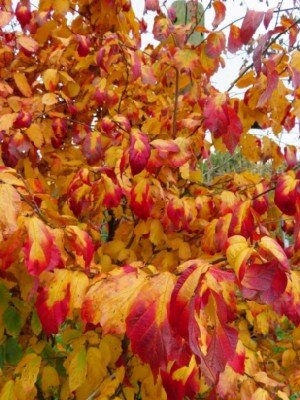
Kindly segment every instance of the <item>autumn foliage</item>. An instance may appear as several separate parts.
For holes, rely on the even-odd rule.
[[[8,0],[0,2],[0,139],[1,157],[0,176],[0,400],[67,399],[178,400],[189,399],[294,400],[300,392],[300,173],[296,147],[280,145],[263,132],[271,132],[276,135],[298,129],[300,114],[300,51],[296,49],[299,21],[296,10],[266,9],[260,12],[252,10],[229,27],[225,27],[226,1],[208,1],[215,14],[214,20],[205,27],[195,23],[174,25],[174,10],[167,10],[157,1],[145,0],[145,10],[156,13],[153,32],[160,45],[141,48],[141,36],[146,29],[146,23],[135,18],[129,0],[42,0],[33,4],[26,0],[13,4]],[[270,172],[264,175],[251,171],[223,173],[208,181],[201,172],[204,165],[209,168],[212,152],[236,152],[251,162],[262,166],[268,163]],[[248,51],[248,62],[225,93],[218,91],[212,83],[216,72],[230,62],[225,55]],[[200,32],[204,38],[197,46],[189,43],[192,31]],[[263,136],[255,136],[250,129],[258,125]],[[242,94],[233,95],[238,88]]]

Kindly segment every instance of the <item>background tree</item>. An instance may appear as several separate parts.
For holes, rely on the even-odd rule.
[[[3,0],[0,7],[0,127],[1,147],[0,188],[0,369],[0,400],[61,399],[232,399],[297,399],[300,391],[300,180],[296,146],[281,147],[267,136],[258,137],[249,132],[254,124],[277,135],[294,128],[300,115],[300,52],[296,48],[299,20],[296,0],[292,9],[248,10],[245,16],[231,25],[228,38],[224,33],[225,1],[208,1],[204,8],[213,7],[215,15],[212,25],[174,25],[174,8],[168,11],[155,0],[145,0],[145,9],[157,13],[153,29],[154,36],[161,44],[142,49],[140,45],[146,22],[136,20],[129,0],[42,0],[35,5],[23,0],[14,7],[9,0]],[[214,74],[225,64],[225,52],[234,53],[240,49],[246,49],[253,58],[234,80],[228,91],[221,93],[211,84]],[[218,152],[229,153],[228,160],[241,157],[247,168],[210,173]],[[197,46],[188,41],[194,31],[205,35]],[[235,86],[246,90],[242,97],[231,94]],[[282,230],[292,239],[288,243],[281,241]],[[249,167],[254,163],[267,166],[256,170]],[[255,35],[259,26],[264,26],[262,36]],[[190,91],[181,92],[189,84]]]

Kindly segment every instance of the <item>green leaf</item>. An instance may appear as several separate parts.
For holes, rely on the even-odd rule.
[[[3,322],[5,326],[7,333],[13,336],[17,337],[19,334],[22,327],[22,319],[20,313],[12,306],[8,306],[5,311],[3,315]]]
[[[176,15],[176,20],[174,21],[174,25],[186,25],[193,22],[195,18],[197,21],[197,26],[204,26],[204,10],[202,4],[197,4],[197,16],[193,8],[193,3],[195,2],[190,1],[186,2],[185,0],[177,0],[170,6],[175,9]],[[194,45],[199,45],[204,38],[203,34],[198,32],[194,32],[189,38],[188,42]],[[191,28],[194,29],[194,23]]]
[[[32,330],[35,335],[39,335],[40,334],[42,330],[42,326],[39,318],[37,313],[35,309],[34,308],[32,315],[31,322],[31,326]]]
[[[10,298],[10,294],[8,288],[2,283],[0,283],[0,308],[6,308],[8,304]]]
[[[0,369],[2,369],[5,364],[5,350],[4,345],[1,345],[0,348]]]
[[[278,340],[280,341],[284,339],[285,339],[285,338],[287,335],[287,333],[280,328],[282,327],[277,326],[275,330],[276,335]]]
[[[293,394],[288,398],[291,400],[298,400],[300,395],[300,392],[298,392]]]
[[[4,342],[5,356],[5,360],[7,364],[12,365],[16,365],[21,360],[22,356],[22,349],[18,342],[15,338],[11,337],[12,338],[7,339],[5,343]]]

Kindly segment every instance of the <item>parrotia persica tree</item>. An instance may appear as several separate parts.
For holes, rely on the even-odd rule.
[[[10,0],[2,0],[0,8],[0,135],[2,160],[0,170],[0,368],[0,400],[59,399],[63,400],[122,399],[162,400],[200,399],[285,400],[298,398],[300,388],[300,174],[295,146],[280,147],[266,135],[260,139],[249,132],[254,125],[278,135],[295,129],[300,113],[300,53],[297,47],[300,2],[294,1],[294,9],[249,10],[227,30],[223,21],[226,13],[226,1],[208,1],[203,10],[211,6],[215,14],[212,25],[203,26],[196,20],[182,25],[177,23],[175,8],[166,9],[155,0],[145,1],[145,10],[156,12],[153,32],[160,45],[141,48],[141,36],[146,30],[145,22],[136,20],[129,0],[42,0],[33,4],[24,0],[12,5]],[[209,168],[212,151],[233,153],[237,151],[250,162],[271,165],[265,177],[251,170],[220,175],[207,182],[201,174],[203,165]],[[215,73],[227,63],[226,54],[247,50],[248,63],[225,93],[218,91],[212,83]],[[203,35],[199,45],[191,44],[188,39],[195,31]],[[237,88],[245,90],[243,96],[235,97],[231,92]]]

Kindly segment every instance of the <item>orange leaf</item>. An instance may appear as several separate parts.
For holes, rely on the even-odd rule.
[[[123,334],[125,331],[125,320],[128,314],[130,306],[134,299],[138,294],[141,287],[145,283],[146,275],[140,270],[129,265],[113,271],[107,276],[94,283],[87,292],[82,307],[82,317],[84,321],[96,325],[100,323],[104,333],[112,333]]]
[[[129,159],[131,170],[133,175],[139,174],[146,167],[148,160],[150,156],[151,149],[150,148],[149,139],[147,135],[137,130],[132,130],[131,133],[130,140],[129,155]]]
[[[170,298],[174,285],[174,275],[168,272],[164,272],[151,278],[143,285],[131,306],[129,314],[126,319],[126,331],[131,343],[132,349],[134,353],[138,354],[142,361],[149,364],[156,374],[160,368],[166,368],[169,359],[176,359],[176,341],[171,331],[167,316]]]
[[[30,86],[25,75],[22,73],[20,73],[18,72],[14,74],[14,79],[17,86],[21,93],[26,97],[31,97],[32,95],[32,91]]]
[[[215,11],[215,15],[214,19],[212,23],[212,26],[215,28],[224,20],[226,11],[226,7],[223,1],[222,1],[217,0],[213,2],[213,6]]]
[[[37,51],[39,47],[37,42],[32,38],[24,35],[17,37],[17,43],[21,46],[26,50],[31,53],[33,53]]]
[[[226,42],[224,33],[221,31],[217,32],[214,32],[209,34],[207,38],[206,50],[206,54],[211,58],[216,58],[220,56],[225,47],[225,42]]]
[[[55,243],[55,235],[52,229],[51,229],[37,217],[32,217],[27,220],[27,237],[23,249],[25,257],[25,263],[29,274],[39,276],[44,270],[52,270],[61,264],[61,254],[59,249]]]

